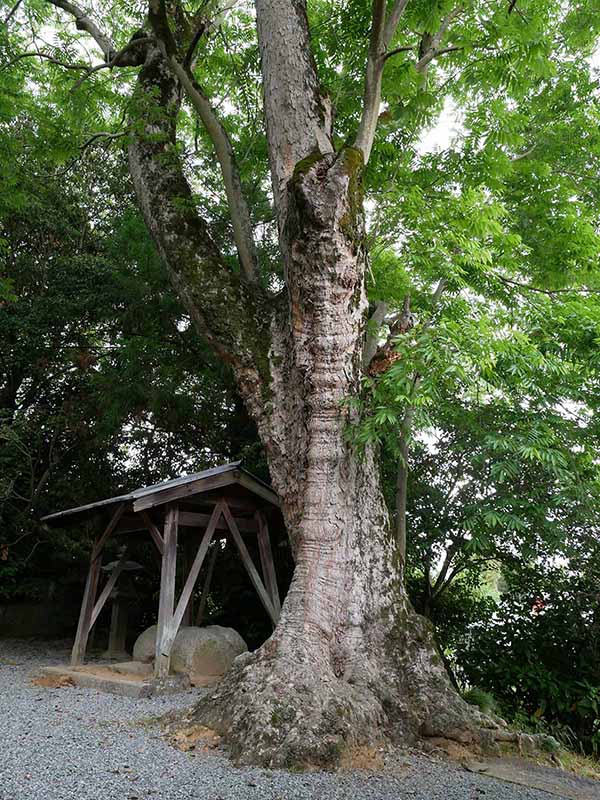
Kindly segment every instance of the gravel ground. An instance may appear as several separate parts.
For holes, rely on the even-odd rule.
[[[401,753],[394,768],[383,773],[356,771],[340,773],[292,773],[233,767],[222,754],[211,752],[183,753],[164,740],[152,719],[172,709],[189,707],[202,689],[174,696],[135,700],[78,688],[47,689],[30,684],[31,672],[39,666],[65,662],[68,654],[64,644],[0,640],[0,800],[189,800],[233,800],[239,798],[271,800],[465,800],[550,800],[551,795],[469,773],[443,761],[413,753]]]

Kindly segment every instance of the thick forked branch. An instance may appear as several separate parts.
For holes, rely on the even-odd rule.
[[[197,328],[209,341],[217,353],[233,367],[242,394],[258,419],[262,416],[261,389],[268,370],[266,355],[269,341],[269,313],[264,296],[228,269],[210,235],[207,225],[198,213],[190,187],[183,173],[175,142],[176,120],[180,102],[179,85],[166,62],[162,49],[153,46],[139,75],[132,123],[133,139],[129,147],[130,170],[142,212],[159,251],[166,264],[171,279]]]
[[[178,78],[188,98],[199,115],[212,142],[220,165],[231,218],[235,241],[241,266],[245,276],[251,282],[258,282],[258,264],[250,213],[243,193],[239,171],[230,138],[206,96],[189,71],[180,64],[175,57],[171,56],[169,62],[174,73]]]
[[[242,394],[258,421],[263,416],[261,392],[268,370],[268,358],[270,311],[266,305],[266,299],[258,289],[249,287],[229,270],[210,235],[207,224],[198,214],[190,187],[183,173],[175,142],[177,112],[180,104],[179,85],[167,65],[163,51],[158,45],[143,41],[144,66],[138,77],[137,101],[144,107],[131,121],[133,140],[129,148],[130,169],[144,217],[174,284],[195,325],[222,358],[232,365]],[[48,0],[53,4],[71,13],[77,21],[77,27],[90,33],[103,49],[106,59],[116,66],[122,66],[123,51],[117,51],[109,38],[88,15],[67,0]]]
[[[387,0],[373,0],[372,23],[363,97],[363,111],[356,139],[355,146],[363,151],[365,164],[369,159],[375,136],[381,101],[381,91],[383,71],[388,58],[395,54],[413,49],[409,47],[399,47],[390,51],[389,48],[408,0],[396,0],[386,18]],[[424,73],[432,60],[443,53],[454,52],[461,49],[457,47],[440,48],[441,42],[451,23],[464,10],[460,7],[456,7],[442,19],[438,31],[434,34],[423,34],[418,59],[415,63],[417,72]]]
[[[242,270],[247,280],[253,283],[258,283],[258,264],[250,212],[243,193],[238,165],[230,138],[209,100],[193,76],[190,64],[193,52],[190,45],[182,64],[178,58],[176,43],[169,26],[163,0],[149,0],[149,19],[153,29],[160,42],[166,61],[183,88],[187,97],[198,114],[213,144],[221,170],[232,223],[234,238]],[[197,43],[195,35],[192,40],[194,48]],[[201,25],[201,31],[207,26]]]
[[[250,213],[243,192],[239,170],[231,141],[227,132],[207,97],[193,76],[191,62],[194,50],[203,31],[208,27],[206,23],[201,23],[188,48],[182,63],[178,58],[177,43],[169,25],[164,0],[149,0],[149,19],[153,29],[158,38],[170,68],[181,84],[189,100],[198,114],[213,144],[221,170],[231,218],[234,238],[243,274],[250,283],[257,283],[259,278],[258,262]]]
[[[312,154],[333,152],[331,137],[331,110],[329,102],[321,93],[315,64],[311,50],[305,0],[256,0],[255,4],[262,73],[267,134],[275,203],[278,210],[279,228],[283,229],[287,215],[287,186],[297,164]]]
[[[363,112],[356,139],[355,146],[363,151],[365,163],[368,162],[375,135],[381,100],[381,85],[384,66],[388,49],[408,0],[396,0],[389,14],[386,17],[387,0],[373,0],[372,22],[363,97]]]

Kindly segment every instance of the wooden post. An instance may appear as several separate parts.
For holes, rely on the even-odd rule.
[[[218,504],[213,511],[207,528],[205,532],[175,610],[169,623],[166,635],[163,641],[164,651],[170,653],[171,648],[179,628],[203,562],[205,558],[211,540],[222,512],[223,504]]]
[[[115,511],[108,525],[93,547],[90,562],[78,624],[76,635],[71,656],[71,664],[74,666],[82,664],[84,660],[90,631],[94,621],[93,614],[102,560],[102,553],[104,545],[116,526],[125,508],[125,504],[120,504]]]
[[[156,642],[154,678],[164,678],[168,676],[170,665],[170,648],[168,644],[169,627],[172,619],[174,605],[177,552],[178,520],[178,506],[169,506],[165,517],[164,536],[164,547],[162,559],[158,619]]]
[[[200,600],[195,622],[196,626],[200,626],[204,617],[206,605],[211,583],[215,565],[219,550],[219,546],[217,542],[215,542],[209,559],[207,570],[203,586]]]
[[[226,520],[245,567],[262,603],[270,618],[275,627],[279,619],[279,613],[275,608],[273,603],[253,563],[249,553],[240,533],[237,525],[226,502],[223,502],[223,514]]]
[[[78,624],[76,636],[71,655],[71,665],[75,666],[83,663],[85,656],[89,634],[91,627],[91,619],[98,585],[101,566],[101,557],[92,558],[87,577]]]
[[[280,614],[281,606],[271,545],[266,517],[262,511],[257,511],[255,515],[258,528],[258,542],[263,576],[275,609],[278,615]]]
[[[194,558],[193,548],[194,542],[188,533],[182,544],[182,562],[181,578],[183,585],[182,590],[188,575],[190,573]],[[185,627],[192,625],[193,603],[193,590],[192,590],[181,621],[181,625]]]

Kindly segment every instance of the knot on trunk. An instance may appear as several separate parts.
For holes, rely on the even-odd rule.
[[[291,217],[300,217],[323,229],[352,228],[352,239],[358,231],[363,232],[363,204],[362,177],[364,164],[362,152],[356,148],[345,147],[338,153],[312,153],[296,165],[289,185]]]

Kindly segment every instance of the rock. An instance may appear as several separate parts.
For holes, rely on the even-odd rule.
[[[186,627],[180,629],[175,639],[171,653],[171,670],[176,673],[183,673],[191,676],[220,677],[228,671],[237,655],[247,652],[247,645],[239,634],[233,629],[215,625],[204,627]],[[136,640],[133,651],[133,660],[145,663],[149,663],[154,660],[155,652],[156,626],[154,625],[143,632]]]
[[[182,628],[177,634],[171,654],[171,667],[173,671],[196,676],[221,676],[229,670],[235,658],[248,650],[246,644],[240,635],[233,629],[220,626],[208,626],[203,628],[194,627]]]
[[[153,625],[146,629],[137,639],[134,645],[133,654],[133,660],[148,663],[152,662],[155,657],[155,647],[157,626]]]

